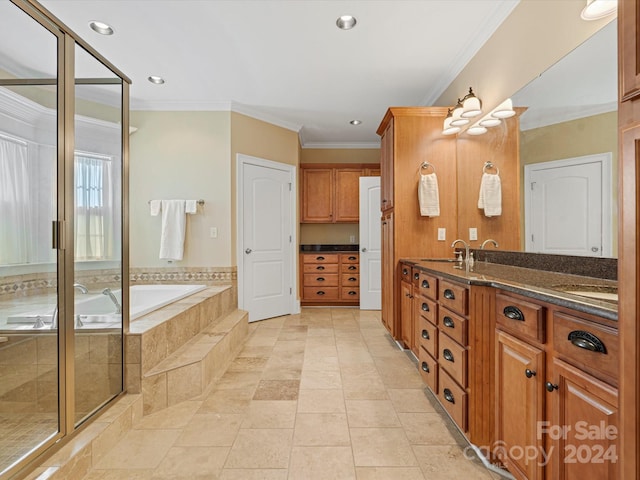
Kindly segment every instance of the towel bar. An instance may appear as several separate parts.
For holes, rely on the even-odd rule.
[[[420,170],[425,169],[431,168],[433,171],[434,174],[435,172],[435,167],[431,164],[430,163],[425,161],[425,162],[422,163],[420,167]]]
[[[202,199],[198,199],[200,200],[197,200],[197,204],[200,205],[204,205],[205,203],[206,202]],[[151,200],[150,200],[146,203],[151,203]]]

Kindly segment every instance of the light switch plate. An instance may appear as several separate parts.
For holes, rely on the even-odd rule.
[[[477,228],[469,228],[469,240],[471,241],[475,241],[478,239],[477,236]]]
[[[443,241],[446,240],[446,228],[438,228],[438,237],[437,237],[439,241]]]
[[[218,232],[217,227],[211,227],[210,230],[210,238],[217,238],[218,234]]]

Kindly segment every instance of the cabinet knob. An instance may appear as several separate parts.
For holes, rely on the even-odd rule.
[[[455,328],[455,323],[451,317],[447,316],[446,315],[443,319],[443,325],[449,328]]]
[[[319,261],[324,260],[325,260],[325,257],[321,256],[319,256],[315,258],[317,259],[315,260],[321,260]]]
[[[454,362],[455,361],[454,357],[452,353],[449,349],[444,349],[443,352],[443,358],[448,361],[450,362]]]
[[[575,330],[570,332],[568,336],[568,340],[575,346],[579,348],[587,350],[593,352],[606,354],[606,348],[604,344],[597,336],[585,331]]]
[[[553,391],[558,389],[560,387],[556,384],[552,384],[551,382],[546,382],[545,386],[547,391],[549,392],[553,392]]]
[[[349,290],[348,295],[354,296],[352,295],[357,295],[357,292],[355,291],[350,291]]]
[[[323,277],[317,277],[316,280],[321,282],[326,280],[325,279],[324,277]]]
[[[421,285],[423,289],[424,288],[430,288],[429,282],[427,280],[423,280]]]
[[[523,321],[525,320],[525,317],[522,311],[518,308],[514,306],[510,305],[511,306],[506,306],[503,310],[503,312],[504,316],[512,320]]]
[[[536,376],[536,371],[533,371],[529,369],[526,369],[525,372],[526,377],[529,378],[533,378],[531,377]]]
[[[319,291],[318,290],[317,295],[325,295],[325,292],[323,291]]]
[[[427,363],[423,361],[421,364],[421,367],[424,372],[429,373],[430,371],[429,367]]]
[[[427,330],[423,329],[421,333],[422,338],[427,340],[431,339],[430,338],[429,334]]]
[[[417,280],[419,279],[420,274],[418,273],[414,273],[414,279]]]
[[[450,389],[446,388],[445,388],[443,392],[443,393],[445,400],[453,404],[455,404],[455,399]]]
[[[426,312],[429,312],[430,310],[428,304],[425,302],[423,302],[421,306],[421,309]]]
[[[408,269],[404,268],[403,267],[402,273],[403,275],[407,275],[408,273]]]
[[[348,269],[349,270],[355,270],[358,268],[356,267],[352,265],[353,266],[349,266]]]
[[[319,266],[315,268],[318,270],[325,270],[325,267],[323,266]]]
[[[446,299],[453,300],[455,299],[455,295],[453,291],[450,289],[445,289],[443,295]]]

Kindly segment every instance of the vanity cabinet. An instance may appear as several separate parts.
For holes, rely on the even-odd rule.
[[[357,223],[359,219],[359,177],[379,174],[379,166],[375,164],[304,164],[300,166],[301,172],[301,186],[300,190],[301,200],[301,223]]]
[[[302,305],[357,305],[359,301],[359,256],[358,252],[336,253],[326,253],[301,253],[302,277],[301,281],[302,287],[302,296],[301,301]]]

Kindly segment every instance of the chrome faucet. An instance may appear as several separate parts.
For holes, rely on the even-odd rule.
[[[455,239],[451,245],[452,248],[455,248],[456,244],[460,242],[464,245],[465,251],[465,261],[468,262],[470,257],[469,256],[469,250],[470,246],[468,243],[461,239]]]
[[[116,308],[115,314],[121,314],[121,306],[117,299],[113,293],[110,289],[111,288],[105,288],[102,292],[103,295],[108,295],[111,300],[114,304]]]
[[[498,249],[499,245],[497,241],[493,239],[486,239],[481,245],[480,249],[484,249],[486,244],[489,243],[493,243],[494,247]]]
[[[88,289],[83,285],[79,283],[74,283],[73,285],[74,289],[79,289],[82,294],[86,294],[88,293]]]
[[[58,329],[58,304],[56,303],[52,316],[51,324],[50,329]],[[74,289],[78,289],[82,294],[87,294],[88,290],[85,286],[79,283],[74,283],[73,286]],[[82,325],[78,315],[76,318],[76,325],[77,327],[79,322],[81,327]]]

